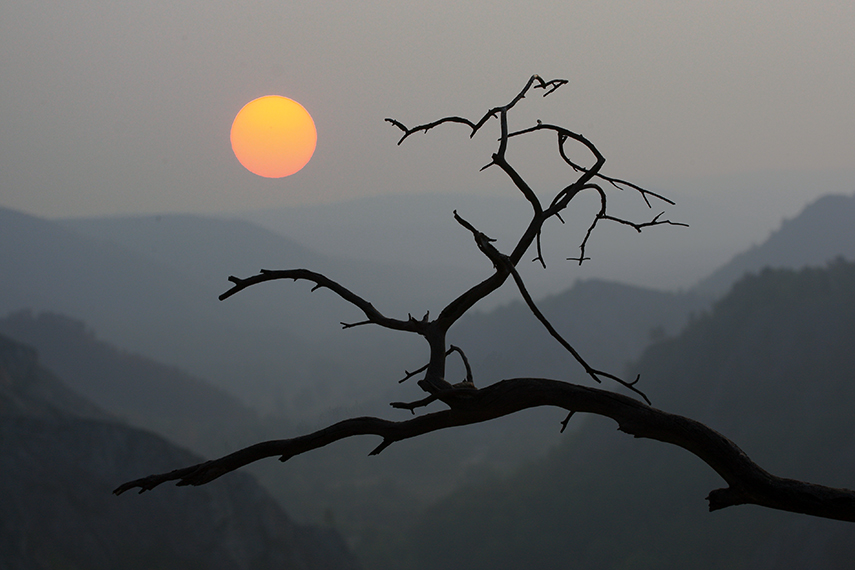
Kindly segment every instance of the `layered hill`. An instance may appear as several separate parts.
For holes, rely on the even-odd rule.
[[[198,462],[199,458],[150,433],[127,427],[75,394],[39,363],[35,351],[0,335],[0,496],[4,497],[0,525],[0,567],[12,570],[68,568],[110,569],[119,568],[188,568],[245,569],[282,567],[310,569],[348,569],[358,567],[336,532],[295,525],[250,476],[241,473],[200,489],[168,488],[157,494],[112,496],[111,490],[121,482],[155,470],[171,469],[174,465]]]
[[[19,311],[0,319],[0,333],[37,349],[40,363],[63,379],[63,383],[90,402],[133,426],[158,433],[178,444],[209,456],[225,454],[267,436],[257,412],[246,406],[233,395],[183,371],[132,352],[120,350],[97,337],[94,330],[81,321],[55,313],[34,313],[30,311]]]
[[[279,234],[243,221],[180,215],[149,216],[49,221],[0,208],[0,274],[0,315],[24,309],[58,312],[85,321],[113,343],[208,379],[264,412],[280,411],[305,420],[325,409],[366,402],[366,395],[377,393],[385,382],[424,356],[421,343],[369,327],[341,332],[338,323],[360,321],[361,313],[325,290],[310,294],[308,283],[282,283],[260,286],[221,303],[215,298],[228,287],[227,275],[248,275],[263,267],[307,267],[326,272],[392,316],[419,315],[448,301],[489,271],[488,264],[450,217],[450,209],[457,206],[498,237],[520,213],[518,203],[510,199],[423,199],[404,197],[341,206],[330,210],[259,213],[254,218]],[[764,267],[821,263],[838,254],[850,258],[854,197],[830,196],[816,202],[770,237],[768,242],[742,255],[699,285],[695,292],[705,297],[721,295],[738,275]],[[624,245],[613,249],[638,261],[658,251],[654,243],[635,244],[640,237],[622,234],[626,228],[604,228],[591,247],[619,240]],[[569,283],[578,276],[588,283],[607,283],[601,279],[586,278],[586,267],[572,271],[557,262],[546,272],[524,268],[533,285],[539,279]],[[359,260],[318,253],[284,236],[289,231],[307,240],[314,234],[325,250],[363,256]],[[665,227],[642,238],[671,241],[679,237]],[[609,305],[612,288],[602,285],[602,302],[594,297],[593,307]],[[609,264],[610,255],[604,251],[595,257],[597,266]],[[510,284],[502,294],[509,299],[519,298]],[[575,238],[564,236],[561,243],[572,251]],[[679,269],[683,258],[670,258],[671,269]],[[450,267],[437,266],[437,257],[449,259]],[[688,239],[695,229],[677,228]],[[650,322],[643,334],[662,323]],[[404,264],[410,246],[412,263]],[[328,380],[347,375],[347,382]]]
[[[395,307],[391,291],[401,284],[415,296],[417,287],[433,284],[398,279],[372,262],[346,262],[317,254],[293,242],[244,222],[180,216],[48,221],[0,209],[0,238],[14,246],[0,249],[0,306],[5,311],[33,307],[33,313],[20,312],[1,320],[0,328],[38,346],[45,362],[114,413],[138,426],[155,430],[207,454],[219,454],[252,441],[296,433],[292,420],[306,423],[297,432],[308,431],[356,413],[389,415],[387,401],[420,397],[418,388],[394,383],[404,371],[423,364],[424,352],[420,339],[398,346],[398,336],[367,327],[337,332],[338,320],[360,320],[345,303],[322,291],[310,295],[306,284],[280,283],[221,303],[216,300],[227,274],[256,271],[259,267],[305,265],[339,275],[361,293]],[[400,528],[430,501],[477,474],[514,471],[522,458],[537,457],[554,443],[561,414],[537,413],[412,442],[379,458],[365,459],[367,442],[357,441],[320,451],[284,468],[277,464],[262,472],[266,483],[289,510],[305,520],[323,520],[332,511],[352,543],[380,552],[401,535]],[[710,302],[706,294],[662,292],[598,279],[581,279],[566,291],[537,301],[554,325],[594,366],[617,373],[652,342],[676,334]],[[468,352],[479,385],[515,375],[542,375],[587,383],[573,359],[552,339],[519,301],[483,313],[470,315],[452,328],[450,340]],[[800,216],[787,223],[769,239],[802,244],[806,250],[788,261],[762,255],[746,267],[755,272],[765,265],[799,265],[846,253],[850,240],[824,248],[811,245],[814,233],[840,234],[855,225],[846,208],[830,197],[830,208],[840,213],[802,224]],[[259,438],[257,416],[228,393],[236,394],[257,408],[289,413],[288,420],[269,423]],[[347,233],[348,227],[312,227],[309,219],[302,220],[302,232]],[[658,405],[656,380],[645,372],[642,383]],[[462,377],[462,369],[454,358],[448,373]],[[211,378],[222,390],[209,387],[200,378]],[[134,351],[118,351],[99,338]],[[134,386],[123,388],[117,378],[133,381]],[[73,314],[71,321],[49,311]],[[788,245],[775,251],[802,251]],[[332,332],[316,334],[327,324]],[[476,251],[473,262],[485,262]]]
[[[371,299],[382,310],[396,313],[431,309],[466,282],[467,272],[458,268],[456,273],[417,263],[370,261],[322,253],[291,238],[287,231],[276,233],[240,219],[227,219],[190,215],[173,214],[101,218],[84,218],[57,220],[58,224],[84,236],[110,243],[174,270],[204,286],[210,298],[214,298],[230,286],[228,275],[249,276],[263,268],[274,269],[305,268],[320,272]],[[285,317],[292,319],[291,328],[298,332],[316,334],[326,332],[330,319],[334,325],[343,311],[323,304],[315,306],[306,301],[305,287],[298,287],[299,293],[280,286],[273,296],[263,294],[253,305],[258,307],[262,298],[268,312],[266,323]],[[315,222],[313,228],[318,237],[330,233],[338,235],[340,228]],[[305,243],[313,243],[310,237]]]
[[[267,287],[261,286],[221,303],[216,296],[228,288],[227,275],[257,272],[262,266],[292,267],[314,257],[333,274],[353,275],[355,283],[376,280],[389,291],[395,287],[394,269],[382,274],[362,265],[328,261],[275,234],[238,221],[160,217],[106,221],[53,222],[0,208],[0,275],[0,314],[27,309],[55,312],[83,320],[116,345],[180,367],[223,387],[263,412],[280,411],[303,419],[327,408],[360,400],[366,385],[375,386],[384,371],[396,376],[412,352],[374,362],[370,347],[396,342],[374,328],[341,332],[339,321],[359,320],[361,313],[326,290],[311,294],[309,284],[280,283]],[[350,382],[330,382],[326,378],[350,370]],[[391,294],[381,295],[377,306],[395,303]],[[391,353],[395,356],[406,351],[406,343]]]

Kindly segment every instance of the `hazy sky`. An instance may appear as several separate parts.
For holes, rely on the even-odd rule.
[[[539,118],[573,128],[593,140],[607,157],[606,173],[710,200],[744,200],[745,208],[790,213],[825,190],[851,193],[855,137],[855,2],[720,0],[716,2],[632,1],[451,2],[399,1],[330,2],[323,0],[122,2],[87,0],[61,3],[31,0],[3,3],[0,20],[0,205],[46,216],[178,211],[202,213],[341,200],[376,194],[428,191],[483,191],[506,184],[498,172],[477,173],[493,149],[496,131],[486,131],[470,142],[464,129],[452,126],[395,146],[400,133],[382,120],[390,116],[412,124],[454,113],[477,117],[487,108],[508,102],[532,73],[569,79],[571,83],[546,99],[529,98],[516,119],[522,127]],[[303,171],[286,179],[267,180],[248,173],[235,160],[229,145],[230,122],[243,104],[264,94],[281,94],[298,100],[313,114],[319,132],[315,156]],[[512,154],[549,192],[562,180],[550,152],[553,139],[543,139],[544,150]],[[797,180],[747,196],[746,180]],[[818,188],[808,183],[815,173],[843,186]],[[735,183],[729,191],[710,190],[722,179]]]

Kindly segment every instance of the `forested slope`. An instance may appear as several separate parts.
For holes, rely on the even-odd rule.
[[[178,464],[198,462],[199,458],[153,434],[127,427],[76,395],[39,364],[35,351],[0,335],[0,563],[4,570],[177,568],[235,570],[263,568],[350,569],[359,567],[336,532],[296,525],[249,475],[240,472],[214,486],[196,489],[170,487],[157,494],[113,496],[111,490],[121,482],[154,469],[169,469]]]
[[[611,421],[587,417],[547,459],[528,466],[513,477],[487,479],[459,491],[433,507],[413,527],[409,562],[413,568],[539,568],[850,568],[855,555],[855,526],[747,506],[708,514],[704,496],[722,483],[708,467],[682,450],[618,433]],[[822,269],[768,270],[745,278],[709,312],[692,320],[680,336],[654,344],[627,372],[642,374],[642,384],[657,407],[698,419],[734,440],[759,464],[776,474],[834,486],[855,488],[855,420],[851,414],[855,393],[855,264],[839,260]]]

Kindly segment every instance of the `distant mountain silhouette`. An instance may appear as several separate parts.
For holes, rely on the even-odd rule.
[[[0,239],[4,245],[0,250],[0,268],[4,277],[0,282],[0,312],[29,307],[48,308],[72,315],[85,316],[102,330],[122,340],[135,338],[118,325],[123,322],[141,320],[159,311],[164,300],[177,305],[185,317],[200,318],[205,312],[205,302],[197,283],[169,268],[104,241],[88,238],[52,222],[0,207]]]
[[[192,275],[109,241],[84,235],[58,224],[0,207],[0,275],[0,314],[26,309],[57,312],[84,320],[114,344],[184,368],[224,386],[243,373],[241,397],[247,401],[275,403],[280,397],[271,392],[270,384],[283,376],[265,361],[286,360],[290,354],[305,354],[311,344],[295,332],[299,327],[288,325],[300,319],[290,315],[279,304],[261,305],[248,296],[233,303],[220,303],[211,289]],[[245,359],[245,345],[255,346],[255,358]]]
[[[170,567],[231,570],[281,567],[324,570],[358,568],[336,532],[297,526],[249,476],[241,472],[200,489],[170,487],[143,496],[128,494],[116,498],[110,491],[121,482],[152,472],[195,462],[200,459],[154,435],[122,425],[72,393],[40,365],[33,350],[0,336],[0,495],[3,499],[0,520],[0,567],[11,570],[69,568],[100,570]]]
[[[242,218],[306,244],[323,253],[370,261],[396,262],[418,266],[457,268],[457,272],[474,269],[483,277],[491,265],[477,249],[468,232],[455,222],[452,215],[455,210],[487,235],[497,240],[496,246],[507,254],[528,223],[532,208],[520,194],[484,191],[385,195],[326,204],[268,209],[237,214]],[[689,228],[666,227],[648,228],[639,234],[630,228],[616,224],[601,223],[589,243],[588,252],[593,261],[580,266],[564,258],[577,256],[579,245],[600,205],[594,194],[580,196],[563,215],[565,223],[548,224],[543,244],[549,271],[544,271],[527,256],[519,268],[526,278],[529,289],[536,298],[560,292],[578,279],[610,280],[661,289],[684,288],[710,272],[728,252],[736,251],[744,241],[745,230],[721,231],[715,219],[742,220],[742,215],[734,208],[717,206],[697,197],[684,196],[677,198],[677,206],[650,210],[639,197],[628,194],[615,194],[611,203],[625,216],[645,221],[665,209],[666,217],[690,224]],[[478,306],[489,309],[515,298],[513,288],[504,288]]]
[[[397,387],[402,371],[423,364],[419,339],[405,339],[368,327],[339,332],[338,320],[359,320],[359,313],[326,292],[308,293],[309,285],[290,282],[261,287],[223,303],[216,301],[228,274],[252,273],[261,267],[305,265],[328,272],[383,307],[409,304],[392,293],[400,287],[412,298],[424,299],[419,287],[435,287],[430,279],[418,284],[420,271],[317,254],[301,245],[244,222],[189,216],[149,216],[108,219],[46,221],[0,208],[0,239],[14,246],[0,249],[0,314],[32,307],[27,318],[50,366],[74,370],[74,346],[89,355],[85,364],[110,373],[83,379],[94,390],[118,374],[137,379],[141,409],[134,417],[132,394],[103,393],[102,406],[162,433],[189,434],[192,427],[204,430],[207,408],[235,419],[235,424],[223,423],[222,430],[250,438],[254,428],[241,426],[247,410],[223,393],[204,387],[196,394],[197,378],[209,379],[259,408],[281,410],[313,427],[343,416],[342,405],[363,413],[386,413],[389,400],[420,394],[410,386]],[[379,527],[398,534],[401,522],[390,518],[420,507],[426,498],[446,491],[469,471],[515,468],[520,457],[536,457],[555,442],[559,418],[542,411],[402,445],[409,463],[362,463],[365,450],[356,444],[316,454],[285,470],[274,464],[265,480],[290,507],[301,501],[301,514],[335,503],[338,519],[360,530],[352,535],[362,542]],[[680,333],[692,313],[700,313],[710,302],[708,295],[663,292],[601,279],[581,279],[564,292],[537,300],[540,308],[593,365],[618,374],[652,342]],[[545,375],[588,383],[575,362],[552,340],[521,302],[516,301],[483,313],[471,313],[450,331],[450,340],[467,350],[479,384],[516,375]],[[102,341],[189,370],[192,377],[126,352],[116,352]],[[211,407],[181,414],[182,403],[197,396]],[[839,224],[851,227],[851,218],[826,216],[828,234]],[[57,317],[54,340],[37,330]],[[644,373],[641,386],[655,396],[655,378]],[[271,433],[280,438],[295,428],[290,422]],[[463,375],[454,357],[448,374]],[[418,462],[435,455],[443,457],[422,468]],[[472,247],[476,271],[485,262]],[[43,311],[67,313],[75,319],[45,315]],[[396,483],[402,479],[415,482],[405,490]],[[321,226],[312,230],[322,233],[341,229]],[[159,385],[157,378],[175,380],[172,386]],[[459,293],[459,282],[443,285]],[[465,249],[471,238],[463,240],[454,247]],[[166,394],[163,402],[152,401],[155,394]],[[519,298],[509,284],[509,298]],[[455,277],[471,284],[462,272]],[[181,442],[196,447],[193,438]],[[798,224],[800,216],[783,226]]]
[[[228,287],[227,275],[250,275],[262,267],[307,267],[326,272],[392,316],[436,312],[442,302],[453,298],[490,269],[463,230],[459,237],[447,207],[459,205],[475,222],[497,236],[510,229],[504,221],[520,209],[512,198],[496,199],[491,210],[487,197],[453,200],[446,197],[367,200],[330,210],[315,220],[304,212],[271,212],[264,222],[286,232],[286,221],[303,237],[312,232],[332,250],[337,239],[349,253],[363,237],[346,238],[358,222],[365,228],[368,213],[383,221],[373,238],[395,249],[424,236],[425,247],[435,239],[451,243],[448,258],[456,268],[419,264],[422,256],[415,254],[413,266],[379,263],[383,251],[365,253],[375,261],[353,260],[317,253],[294,241],[243,221],[183,215],[170,215],[48,221],[0,208],[0,240],[9,246],[0,250],[0,315],[16,310],[53,311],[85,321],[113,344],[179,367],[225,388],[262,411],[280,410],[304,418],[334,407],[361,403],[422,353],[412,342],[369,326],[341,332],[337,322],[358,321],[361,313],[325,290],[310,294],[308,284],[285,282],[256,287],[223,303],[215,298]],[[850,244],[852,198],[830,196],[807,208],[803,214],[783,226],[767,243],[741,255],[693,290],[703,296],[720,295],[740,273],[770,264],[820,263],[841,252],[835,242]],[[560,279],[577,273],[551,265],[548,272],[527,266],[523,270],[527,280]],[[623,363],[630,353],[625,350],[603,355],[606,363]],[[645,332],[631,341],[642,346],[657,322],[638,324]],[[604,284],[608,280],[583,278],[586,270],[580,268],[580,282]],[[650,235],[672,240],[662,234],[670,228],[654,228]],[[587,333],[567,333],[584,345]],[[506,298],[519,299],[511,285],[506,286]],[[623,310],[629,320],[635,319],[631,303]],[[347,374],[346,383],[327,380]],[[587,303],[597,306],[596,294]],[[632,257],[631,249],[617,248]],[[643,313],[645,302],[635,305]]]
[[[698,283],[693,290],[700,294],[716,297],[723,295],[731,285],[748,272],[756,272],[765,267],[779,267],[798,268],[806,266],[821,266],[833,258],[840,256],[850,260],[855,259],[855,195],[826,195],[805,207],[803,211],[793,219],[783,221],[779,229],[773,232],[763,243],[737,255],[729,262]]]
[[[100,218],[58,219],[57,223],[84,235],[111,243],[175,270],[205,286],[213,299],[232,285],[227,280],[228,275],[247,276],[257,273],[261,268],[273,269],[306,268],[323,273],[376,303],[381,310],[400,312],[424,310],[456,293],[464,281],[462,276],[430,267],[378,261],[355,260],[336,254],[323,254],[292,239],[237,218],[225,219],[192,215],[156,215]],[[341,306],[305,308],[306,302],[283,303],[284,299],[305,299],[305,287],[298,287],[296,292],[280,286],[272,294],[259,288],[251,296],[282,307],[272,307],[272,314],[289,316],[302,322],[295,329],[301,332],[326,330],[330,321],[338,323]],[[315,224],[312,229],[320,237],[329,233],[336,234],[338,228],[325,224]],[[389,243],[395,244],[393,233],[385,237]]]
[[[364,385],[383,381],[383,371],[394,377],[412,358],[413,350],[402,348],[376,364],[372,346],[395,346],[396,338],[390,340],[374,327],[342,332],[339,321],[359,320],[361,313],[326,290],[312,294],[310,284],[285,282],[257,288],[221,303],[216,296],[231,286],[226,279],[229,274],[254,273],[265,266],[292,266],[287,257],[293,255],[295,265],[314,257],[340,279],[364,284],[353,288],[371,298],[380,309],[404,302],[390,292],[397,287],[414,296],[416,276],[398,281],[395,269],[373,271],[377,267],[317,256],[279,236],[242,222],[175,216],[103,220],[52,222],[0,207],[0,305],[0,315],[25,309],[57,312],[85,321],[113,344],[179,367],[216,383],[262,411],[282,410],[303,419],[325,409],[364,398]],[[337,375],[351,366],[349,382],[335,384],[319,377],[319,369]],[[378,285],[373,298],[370,285],[375,279]],[[417,303],[417,314],[427,306]],[[394,317],[407,315],[389,310]]]

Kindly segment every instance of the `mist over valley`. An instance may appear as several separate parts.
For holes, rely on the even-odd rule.
[[[420,397],[413,380],[401,385],[396,381],[425,362],[426,352],[418,339],[361,326],[342,331],[339,322],[359,322],[360,314],[326,290],[312,293],[306,284],[283,281],[252,289],[221,303],[215,298],[229,287],[225,276],[248,276],[263,268],[307,267],[328,274],[393,316],[440,307],[489,269],[464,231],[430,232],[429,227],[451,201],[434,196],[414,198],[409,208],[400,196],[395,207],[420,213],[410,232],[384,210],[363,218],[369,228],[346,239],[336,220],[361,219],[364,204],[308,208],[301,217],[289,212],[246,215],[268,228],[243,220],[180,215],[48,220],[0,209],[0,230],[5,246],[0,255],[1,333],[37,349],[42,363],[84,398],[123,421],[160,434],[206,456],[219,455],[260,440],[295,436],[350,416],[366,414],[403,419],[403,412],[388,409],[389,401]],[[335,524],[367,567],[385,568],[397,554],[387,543],[400,531],[401,520],[411,520],[450,493],[484,477],[508,477],[571,437],[559,434],[560,412],[538,410],[494,422],[399,444],[378,457],[368,458],[365,440],[346,441],[282,465],[271,461],[250,469],[289,514],[302,523]],[[538,306],[590,361],[621,374],[651,346],[676,337],[744,275],[768,267],[822,267],[833,258],[855,260],[855,196],[828,195],[807,206],[799,216],[786,221],[763,242],[735,256],[693,287],[657,289],[585,274],[560,292],[538,295]],[[453,328],[451,341],[465,348],[479,386],[510,376],[535,375],[587,383],[585,375],[508,288],[506,300],[476,311]],[[501,232],[520,205],[499,200],[482,224]],[[434,234],[451,252],[446,263],[407,246]],[[313,252],[306,236],[314,228],[327,250],[333,237],[342,241],[341,255]],[[561,275],[563,260],[547,261],[545,276]],[[642,381],[658,394],[658,374],[648,372]],[[640,234],[685,232],[686,228],[652,228]],[[462,207],[477,212],[479,200],[463,201]],[[608,257],[610,233],[602,232]],[[588,424],[576,419],[571,432]],[[464,376],[460,365],[448,374]],[[298,239],[282,234],[290,227]],[[582,267],[597,265],[597,256]],[[397,236],[382,243],[381,235]]]

